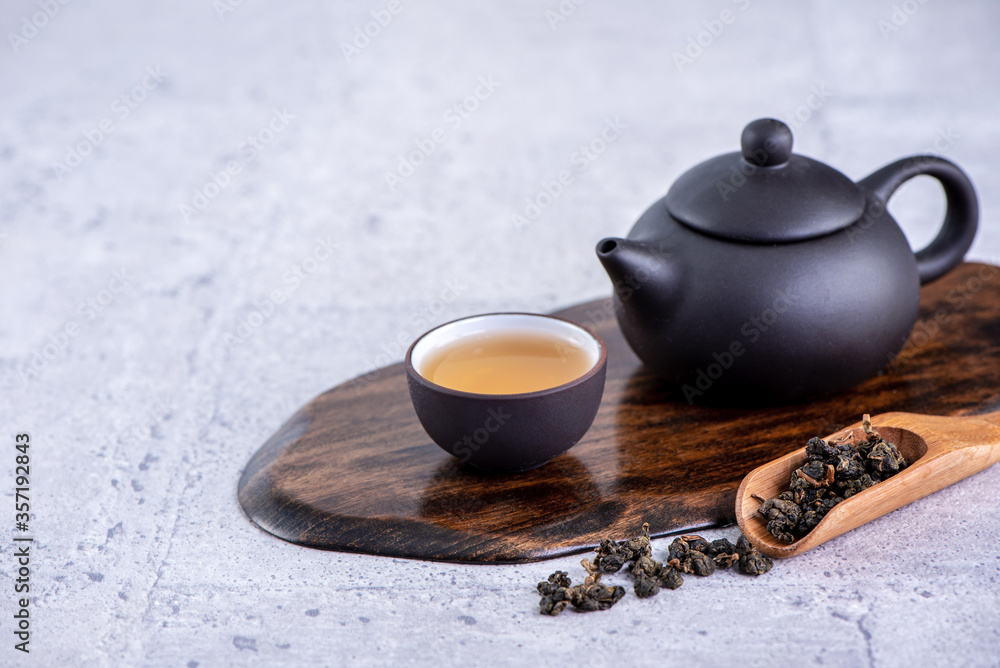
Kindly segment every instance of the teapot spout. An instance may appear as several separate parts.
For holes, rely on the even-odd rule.
[[[656,320],[668,318],[673,311],[679,294],[679,273],[674,254],[662,246],[619,238],[605,238],[598,243],[596,249],[597,255],[612,281],[620,307],[627,312],[637,313]]]

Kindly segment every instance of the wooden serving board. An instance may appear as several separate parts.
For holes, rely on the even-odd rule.
[[[668,395],[635,357],[620,334],[609,299],[590,302],[557,313],[596,330],[608,346],[608,378],[602,405],[590,431],[574,448],[539,469],[519,474],[486,473],[466,466],[449,467],[449,456],[426,436],[411,406],[402,364],[392,365],[328,390],[300,409],[253,455],[239,482],[239,500],[247,515],[264,530],[292,543],[317,548],[443,561],[504,563],[533,561],[591,549],[602,537],[636,535],[645,520],[656,535],[733,523],[735,492],[744,475],[760,464],[801,447],[808,438],[832,433],[869,414],[897,411],[946,415],[975,414],[1000,410],[1000,268],[981,264],[965,264],[922,290],[919,322],[901,354],[878,376],[846,392],[808,404],[751,411],[690,406],[682,397]]]

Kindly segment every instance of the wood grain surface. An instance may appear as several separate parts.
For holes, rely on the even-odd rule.
[[[893,411],[945,415],[976,414],[1000,410],[1000,267],[967,263],[922,289],[920,320],[902,351],[879,376],[840,394],[800,405],[754,410],[697,407],[668,392],[642,366],[620,335],[609,299],[593,301],[557,313],[597,330],[608,346],[608,378],[602,405],[590,431],[574,448],[537,470],[518,474],[493,474],[458,465],[425,435],[410,404],[402,364],[394,364],[326,391],[299,410],[252,456],[239,482],[239,501],[250,519],[266,531],[295,544],[318,548],[443,561],[504,563],[532,561],[588,550],[604,537],[637,535],[642,522],[649,522],[654,536],[734,522],[735,493],[743,477],[757,466],[802,447],[810,436],[826,436],[858,421],[862,414]]]

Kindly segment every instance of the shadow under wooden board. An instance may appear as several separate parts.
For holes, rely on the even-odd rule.
[[[627,347],[614,318],[610,300],[598,300],[557,312],[598,332],[608,346],[608,379],[602,405],[590,431],[574,448],[537,470],[518,474],[493,474],[451,464],[451,458],[425,435],[411,406],[402,364],[392,365],[328,390],[300,409],[253,455],[239,482],[239,500],[247,515],[264,530],[292,543],[317,548],[452,562],[514,563],[551,558],[593,548],[603,536],[635,536],[645,521],[655,535],[733,523],[735,493],[744,475],[760,464],[801,447],[809,437],[831,434],[869,414],[897,411],[945,415],[976,414],[1000,410],[1000,267],[967,263],[922,289],[919,322],[902,352],[883,373],[850,390],[808,404],[753,410],[696,407],[666,393]]]

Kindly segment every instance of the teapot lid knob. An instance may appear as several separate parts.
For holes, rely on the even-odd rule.
[[[792,154],[793,137],[790,129],[786,124],[776,119],[762,118],[749,123],[744,129],[741,138],[742,157],[749,163],[763,167],[769,167],[781,165],[787,163]]]
[[[832,233],[856,222],[864,212],[866,197],[860,187],[834,168],[805,156],[792,153],[792,132],[784,122],[770,118],[761,118],[746,124],[741,137],[741,151],[723,154],[700,163],[677,178],[663,200],[667,211],[672,218],[694,229],[718,238],[741,241],[773,243],[805,240]]]

